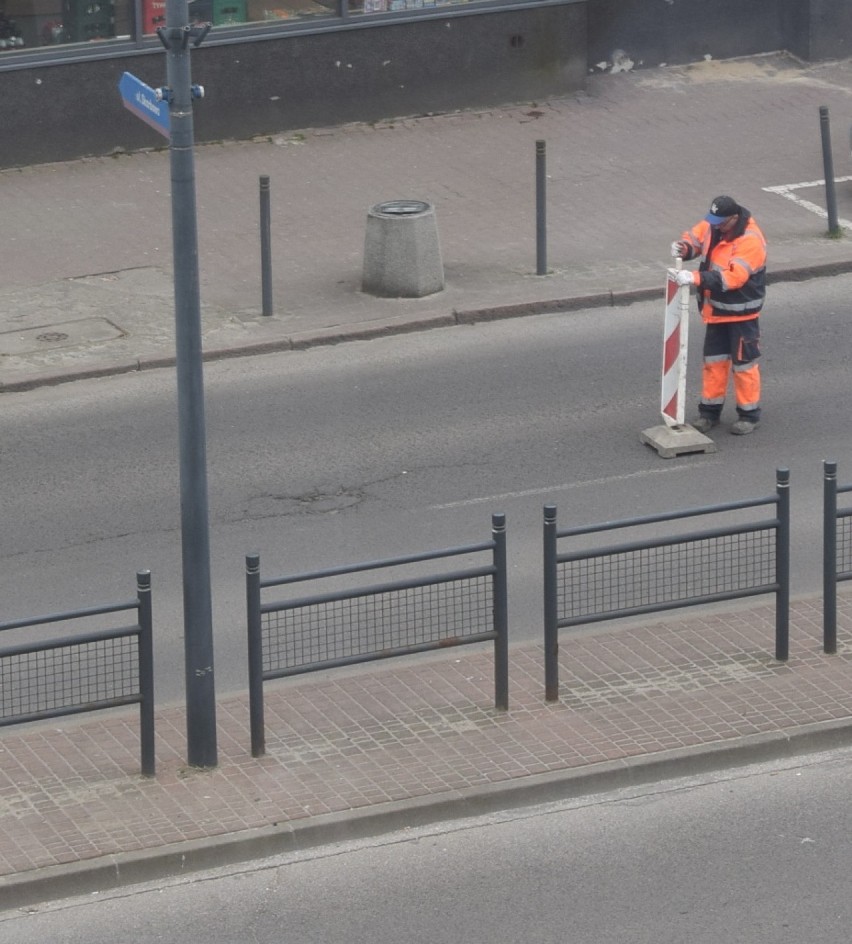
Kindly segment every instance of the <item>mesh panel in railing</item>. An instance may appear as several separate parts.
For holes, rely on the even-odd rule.
[[[838,514],[836,528],[836,573],[847,573],[852,572],[852,516]]]
[[[443,639],[467,637],[493,631],[493,600],[491,576],[480,576],[378,593],[263,613],[262,622],[264,672],[272,672],[304,666],[377,654],[387,650],[441,643]]]
[[[742,591],[773,584],[776,579],[775,528],[688,541],[597,556],[561,563],[558,567],[558,611],[560,619],[574,619],[640,607],[686,602],[698,597]]]
[[[133,697],[139,694],[138,645],[135,635],[56,647],[29,653],[0,656],[0,719],[8,719],[61,709],[73,709],[104,701]]]

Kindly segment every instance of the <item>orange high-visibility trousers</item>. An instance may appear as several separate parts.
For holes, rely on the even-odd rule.
[[[726,398],[728,383],[732,365],[731,356],[715,356],[704,360],[702,379],[702,405],[722,407]],[[750,412],[760,408],[761,383],[759,363],[754,362],[742,365],[733,365],[733,387],[737,406],[739,410]]]
[[[760,354],[758,318],[747,320],[707,324],[704,345],[704,354],[700,411],[704,414],[718,417],[726,398],[729,380],[733,369],[733,385],[738,414],[748,413],[750,417],[758,418],[760,413],[761,380],[758,359]]]

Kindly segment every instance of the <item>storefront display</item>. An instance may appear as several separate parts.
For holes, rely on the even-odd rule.
[[[159,28],[165,26],[166,12],[166,0],[142,0],[142,11],[143,33],[148,34],[154,33]]]
[[[62,19],[62,0],[6,0],[2,5],[4,17],[14,22],[16,31],[22,42],[22,47],[35,47],[52,43],[61,31]]]
[[[69,42],[87,42],[115,36],[115,8],[112,0],[63,0],[62,16],[63,28]]]
[[[4,13],[0,13],[0,51],[20,48],[24,46],[24,41],[18,29],[16,22]]]
[[[85,43],[130,35],[130,0],[0,0],[0,49],[30,49],[34,47],[46,47],[69,43]]]
[[[141,9],[142,37],[152,36],[166,21],[166,0],[0,0],[0,51],[119,39],[132,39],[136,3]],[[189,0],[188,8],[190,23],[210,22],[214,28],[287,21],[298,21],[307,18],[334,18],[369,14],[407,11],[454,5],[469,0],[342,0],[291,0]]]

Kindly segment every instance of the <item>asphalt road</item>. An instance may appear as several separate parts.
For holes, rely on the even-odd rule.
[[[245,688],[243,555],[257,550],[267,576],[486,540],[493,511],[508,514],[512,631],[515,639],[540,636],[541,513],[544,503],[557,503],[561,527],[772,494],[778,466],[792,469],[794,593],[820,590],[822,459],[837,459],[840,481],[852,480],[848,305],[852,276],[806,282],[774,285],[763,321],[765,422],[751,438],[717,433],[718,453],[663,459],[638,439],[640,430],[657,424],[663,303],[536,317],[210,364],[205,368],[218,692]],[[6,620],[133,597],[135,570],[153,571],[158,698],[182,698],[181,590],[177,434],[174,373],[163,370],[4,395],[0,420],[0,469],[4,486],[0,589]],[[691,334],[690,408],[696,399],[702,330],[694,317]]]
[[[846,796],[852,770],[852,752],[844,750],[585,798],[410,830],[354,844],[341,844],[172,882],[44,905],[29,914],[8,912],[0,917],[0,944],[28,944],[47,940],[59,944],[144,944],[159,941],[214,944],[292,942],[296,944],[388,944],[400,941],[429,944],[493,944],[591,942],[598,944],[689,944],[808,942],[844,944],[849,940],[850,907],[848,869],[852,816]]]

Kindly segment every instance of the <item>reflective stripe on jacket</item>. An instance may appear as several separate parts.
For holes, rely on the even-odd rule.
[[[725,322],[758,317],[765,299],[766,283],[766,239],[747,209],[742,208],[741,218],[733,232],[726,239],[704,219],[682,235],[681,239],[688,248],[687,259],[702,257],[698,290],[702,318],[707,322]]]

